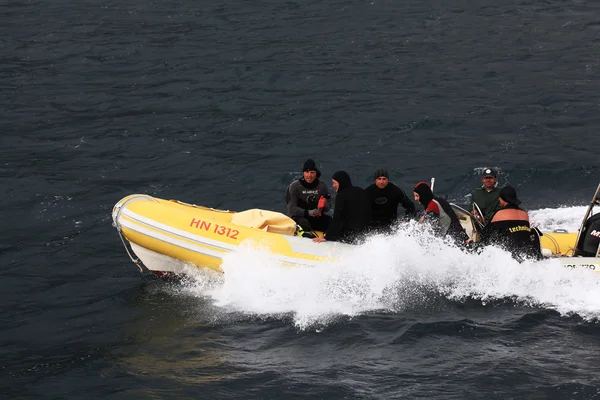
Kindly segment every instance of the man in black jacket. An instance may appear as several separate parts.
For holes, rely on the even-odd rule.
[[[332,179],[333,188],[337,193],[335,201],[333,219],[323,238],[319,237],[313,239],[314,242],[333,241],[339,241],[349,243],[356,242],[367,230],[371,221],[371,210],[369,198],[364,189],[352,185],[351,179],[347,172],[343,171],[338,171],[333,174]]]
[[[381,168],[376,170],[374,175],[375,183],[370,185],[365,189],[370,199],[372,214],[372,226],[377,229],[388,231],[394,226],[398,217],[398,206],[401,204],[404,209],[404,219],[415,218],[415,205],[408,197],[402,189],[389,181],[389,175],[386,169]]]
[[[312,159],[307,159],[303,166],[303,177],[291,183],[287,189],[285,195],[286,206],[288,215],[299,225],[305,230],[311,230],[326,231],[331,221],[331,216],[324,214],[331,209],[327,203],[330,198],[330,193],[325,183],[319,180],[321,174],[315,163]]]

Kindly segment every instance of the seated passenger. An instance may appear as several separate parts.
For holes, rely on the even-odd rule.
[[[365,189],[370,198],[372,214],[372,226],[376,229],[388,230],[393,227],[397,220],[398,216],[398,205],[401,204],[404,209],[404,218],[415,218],[415,205],[407,196],[403,190],[389,181],[389,175],[387,170],[383,169],[377,169],[374,175],[375,183],[370,185]]]
[[[327,203],[330,198],[330,194],[325,183],[318,180],[321,174],[315,163],[312,159],[307,159],[303,166],[303,177],[291,183],[287,189],[285,195],[287,214],[299,225],[306,231],[316,230],[325,232],[327,230],[331,221],[331,216],[324,214],[331,209]]]
[[[530,227],[529,218],[527,212],[519,208],[520,201],[517,197],[515,189],[509,185],[500,190],[499,197],[501,209],[494,214],[491,220],[484,228],[481,234],[481,240],[479,245],[498,245],[512,253],[513,258],[521,262],[526,258],[541,259],[541,250],[539,237],[536,231]]]
[[[335,241],[339,241],[349,243],[355,243],[362,235],[366,233],[371,222],[371,209],[368,195],[364,189],[352,185],[351,179],[347,172],[343,171],[338,171],[333,174],[332,179],[333,188],[337,193],[335,201],[333,219],[323,238],[319,237],[313,239],[314,242]]]
[[[448,236],[452,238],[457,245],[465,246],[469,238],[461,224],[452,207],[446,200],[440,197],[434,196],[429,185],[425,182],[419,182],[414,188],[414,199],[424,206],[425,210],[425,215],[421,218],[419,222],[429,222],[436,234],[442,237]]]
[[[495,170],[490,168],[484,168],[482,176],[482,185],[473,191],[471,198],[471,209],[474,203],[477,205],[484,215],[480,215],[474,211],[472,211],[472,215],[478,219],[483,225],[490,221],[495,212],[501,209],[498,198],[500,190],[497,186],[497,174]]]

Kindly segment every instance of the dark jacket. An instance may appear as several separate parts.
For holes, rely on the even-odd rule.
[[[304,218],[308,217],[308,211],[317,208],[320,196],[324,196],[329,202],[330,194],[328,189],[324,182],[320,181],[318,178],[310,184],[305,181],[303,177],[290,184],[286,191],[285,198],[288,217],[299,217]],[[326,212],[330,210],[329,204],[321,212]]]
[[[325,238],[330,241],[338,241],[350,243],[355,242],[362,234],[366,233],[368,227],[371,221],[371,210],[369,198],[365,190],[361,188],[353,186],[349,175],[344,171],[339,171],[334,173],[333,177],[339,184],[338,190],[335,201],[333,219],[328,229],[325,234]]]
[[[516,260],[522,262],[525,257],[537,259],[542,259],[539,237],[537,233],[531,228],[528,220],[524,219],[504,219],[503,214],[515,209],[522,210],[517,206],[512,204],[508,204],[496,213],[488,224],[484,228],[481,233],[481,240],[478,244],[482,246],[489,245],[497,245],[509,251]]]
[[[379,189],[374,183],[365,189],[370,199],[373,223],[374,227],[387,227],[393,225],[398,217],[398,207],[400,203],[405,210],[404,215],[407,218],[415,218],[415,205],[407,196],[403,190],[391,182],[383,189]]]
[[[473,203],[475,203],[478,205],[482,212],[486,222],[489,222],[497,211],[501,209],[499,201],[499,197],[500,189],[496,187],[489,192],[487,190],[484,186],[482,186],[474,190],[472,194],[471,201],[471,208]]]

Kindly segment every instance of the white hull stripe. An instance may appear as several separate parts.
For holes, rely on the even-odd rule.
[[[220,259],[222,259],[222,255],[230,251],[228,250],[222,251],[218,251],[199,246],[179,239],[168,236],[162,233],[151,230],[145,227],[126,220],[122,220],[121,223],[122,226],[144,235],[168,244],[209,256]]]
[[[232,245],[198,235],[193,234],[156,221],[154,220],[140,215],[125,208],[122,213],[122,214],[136,221],[159,230],[194,241],[225,251],[229,251],[233,250],[238,246]],[[125,220],[121,220],[120,223],[125,226],[124,224]]]

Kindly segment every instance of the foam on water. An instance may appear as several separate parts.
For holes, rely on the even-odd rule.
[[[390,236],[376,236],[345,254],[339,261],[317,267],[295,268],[281,266],[266,252],[245,247],[226,256],[222,266],[224,273],[216,285],[214,279],[199,278],[194,285],[188,285],[186,290],[196,295],[209,296],[224,318],[230,313],[279,317],[291,315],[296,326],[301,329],[309,327],[329,324],[342,316],[350,317],[370,312],[399,312],[415,306],[426,307],[432,295],[441,296],[454,301],[477,299],[483,302],[509,298],[520,304],[553,309],[563,314],[577,314],[588,321],[600,317],[600,298],[597,294],[600,286],[600,275],[586,270],[564,269],[556,259],[519,264],[507,252],[495,247],[486,248],[479,254],[466,253],[430,235],[420,232],[421,228],[413,225]],[[540,226],[551,227],[562,218],[567,225],[574,223],[569,216],[580,218],[584,211],[577,207],[571,209],[557,209],[559,217],[546,210],[533,211]]]
[[[587,206],[575,206],[573,207],[547,208],[529,211],[530,218],[533,224],[537,226],[542,230],[565,229],[569,231],[578,231],[584,215],[587,209]]]

